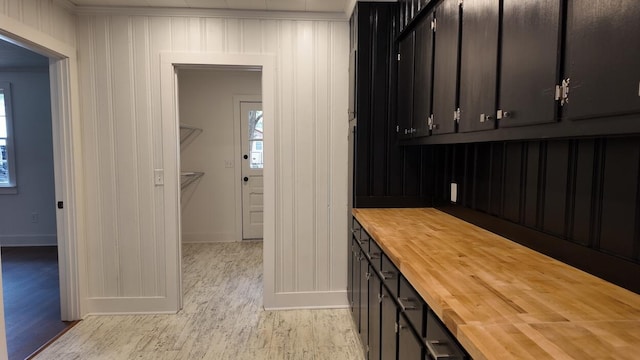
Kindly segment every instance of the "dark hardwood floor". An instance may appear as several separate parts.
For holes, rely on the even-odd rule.
[[[8,352],[10,360],[22,360],[26,358],[67,328],[71,323],[61,322],[57,251],[57,247],[7,247],[1,249],[3,293]]]

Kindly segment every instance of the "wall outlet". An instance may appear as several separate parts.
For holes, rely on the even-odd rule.
[[[32,214],[31,212],[31,222],[34,223],[38,223],[39,221],[39,214],[37,212],[33,212]]]
[[[457,203],[457,183],[451,183],[451,190],[450,199],[452,203]]]
[[[225,168],[233,168],[234,166],[233,160],[225,160]]]

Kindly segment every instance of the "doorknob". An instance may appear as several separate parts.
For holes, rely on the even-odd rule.
[[[248,159],[248,155],[244,155],[243,157],[244,159]]]
[[[249,178],[248,177],[244,177],[243,180],[244,182],[248,182]]]

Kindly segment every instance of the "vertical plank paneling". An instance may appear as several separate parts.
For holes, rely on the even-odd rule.
[[[79,72],[85,75],[80,77],[80,85],[85,91],[86,96],[82,97],[82,117],[88,120],[84,122],[83,131],[84,166],[86,171],[84,175],[85,183],[85,193],[88,209],[94,209],[94,211],[87,214],[85,218],[87,233],[87,257],[95,260],[87,262],[88,270],[88,296],[104,296],[105,292],[104,281],[104,258],[102,251],[103,234],[101,230],[103,226],[102,221],[103,206],[101,202],[101,191],[102,187],[98,165],[100,161],[99,148],[94,145],[99,143],[99,135],[97,119],[96,88],[95,29],[95,22],[91,22],[86,17],[79,21],[78,29],[79,33],[79,42],[83,45],[79,50],[79,58],[86,60],[79,63]]]
[[[476,159],[474,162],[476,166],[475,170],[474,193],[475,202],[474,205],[476,209],[485,212],[489,212],[491,188],[491,144],[482,143],[476,145]]]
[[[330,152],[323,149],[330,149],[329,139],[331,127],[329,100],[330,78],[325,74],[329,74],[329,66],[332,54],[329,41],[330,31],[329,23],[314,24],[313,39],[315,64],[313,73],[314,95],[313,99],[316,119],[314,132],[315,136],[315,187],[316,213],[314,221],[316,225],[314,250],[316,267],[315,290],[330,290],[330,280],[329,269],[326,265],[330,263],[331,256],[329,247],[330,241],[325,242],[321,239],[330,239],[330,206],[329,191],[331,171],[330,166]]]
[[[114,173],[116,180],[116,186],[117,240],[120,277],[119,294],[130,297],[139,295],[140,285],[140,277],[139,222],[137,209],[139,208],[137,187],[138,175],[137,157],[131,155],[137,153],[137,139],[135,115],[136,103],[133,90],[133,79],[131,37],[131,25],[128,16],[116,16],[111,18],[110,59],[114,71],[111,72],[112,79],[113,115],[112,121],[114,134],[113,147],[115,164]]]
[[[600,249],[625,258],[631,258],[634,251],[634,244],[636,227],[635,223],[637,207],[638,160],[640,156],[640,142],[636,139],[615,139],[607,141],[606,145],[602,194]]]
[[[140,292],[140,296],[154,296],[156,290],[154,258],[155,248],[153,212],[143,210],[154,207],[153,188],[148,185],[153,184],[153,159],[152,126],[151,120],[152,104],[149,73],[146,67],[149,63],[149,34],[147,17],[133,20],[132,37],[134,88],[134,96],[136,100],[135,113],[136,139],[137,171],[138,175],[136,183],[139,207],[137,216],[139,220]]]
[[[525,180],[524,211],[524,224],[529,227],[533,228],[538,226],[538,212],[540,180],[540,149],[540,142],[536,141],[532,141],[527,143],[525,171]]]
[[[560,237],[565,237],[565,224],[567,191],[569,164],[569,141],[557,140],[555,141],[549,141],[547,145],[546,169],[544,195],[543,218],[543,230],[553,235]]]
[[[204,18],[205,24],[205,51],[212,52],[222,52],[224,48],[225,42],[225,23],[224,19],[216,18]]]
[[[504,169],[504,159],[505,143],[493,143],[491,146],[491,163],[490,207],[490,213],[498,216],[502,216],[503,193]]]
[[[90,15],[80,15],[82,26],[89,30],[78,37],[82,47],[96,50],[81,52],[81,91],[89,98],[83,101],[83,116],[87,118],[84,134],[93,138],[86,140],[87,201],[99,209],[87,214],[88,224],[96,224],[88,245],[92,297],[145,296],[161,296],[165,294],[166,243],[163,225],[164,207],[162,188],[153,186],[153,169],[164,168],[160,83],[160,54],[167,51],[277,53],[276,100],[274,117],[276,162],[276,292],[341,290],[344,286],[346,269],[340,270],[344,241],[346,197],[346,160],[343,155],[346,148],[346,117],[348,28],[346,22],[271,20],[248,20],[193,17]]]
[[[242,46],[243,44],[242,53],[260,53],[262,49],[262,44],[261,27],[260,20],[252,19],[245,19],[241,21],[242,29]]]
[[[22,21],[27,25],[37,29],[40,25],[39,17],[37,0],[23,0],[22,5],[23,9],[22,10],[23,17]]]
[[[22,0],[8,0],[8,16],[20,21],[23,21],[22,6]]]
[[[522,178],[522,159],[523,143],[510,143],[506,144],[505,163],[504,194],[503,203],[503,216],[507,219],[516,222],[520,221]]]
[[[225,32],[226,37],[225,42],[225,51],[229,53],[240,53],[243,47],[243,42],[241,19],[227,18],[225,20],[226,27]]]
[[[298,264],[296,290],[303,291],[311,291],[315,286],[315,258],[313,254],[316,240],[314,221],[316,200],[314,194],[308,190],[316,187],[315,158],[314,153],[316,142],[313,132],[316,125],[315,108],[313,82],[315,56],[313,47],[314,43],[312,23],[307,22],[296,22],[294,26],[294,56],[296,60],[294,68],[296,98],[294,123],[292,124],[295,128],[295,177],[296,209],[295,213],[297,250],[296,256]]]
[[[570,238],[575,242],[585,245],[589,245],[593,229],[592,224],[592,212],[594,192],[593,183],[595,160],[595,140],[580,140],[577,144],[575,173],[574,182],[575,180],[573,202],[572,206],[573,210],[572,229]]]
[[[278,22],[274,20],[261,20],[261,30],[260,35],[262,39],[261,44],[262,52],[267,53],[278,53]]]
[[[97,164],[97,172],[101,180],[100,202],[103,211],[101,215],[102,223],[101,231],[103,264],[102,273],[104,277],[104,290],[106,296],[119,296],[119,271],[120,267],[117,247],[118,241],[117,226],[116,179],[114,175],[116,171],[116,160],[114,156],[114,148],[115,140],[113,120],[113,94],[110,38],[111,30],[109,19],[103,16],[96,17],[95,35],[96,91],[96,121],[98,125],[98,142],[97,142],[99,157]]]
[[[175,52],[187,52],[189,49],[189,18],[173,17],[171,20],[171,50]]]
[[[293,220],[295,216],[296,192],[289,189],[295,189],[296,179],[295,165],[296,157],[294,146],[296,140],[294,127],[295,121],[294,105],[297,100],[297,93],[295,87],[294,71],[284,71],[278,78],[278,103],[280,124],[279,145],[279,168],[280,188],[289,190],[280,192],[277,206],[280,212],[281,234],[276,237],[276,259],[277,273],[276,278],[280,277],[280,281],[275,291],[294,291],[296,286],[297,260],[297,246],[295,237],[296,229],[296,224]],[[279,61],[278,68],[283,69],[294,69],[294,23],[290,21],[282,21],[279,28]]]
[[[203,50],[203,46],[202,29],[203,26],[201,18],[189,18],[187,26],[187,34],[188,50],[191,52],[198,52]]]

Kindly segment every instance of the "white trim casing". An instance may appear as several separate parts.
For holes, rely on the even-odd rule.
[[[262,69],[262,97],[264,117],[274,118],[275,111],[275,90],[276,55],[220,54],[216,53],[161,53],[161,75],[163,142],[163,161],[165,177],[164,189],[166,249],[167,279],[167,310],[178,309],[182,299],[181,278],[181,251],[179,181],[179,152],[177,103],[176,99],[177,89],[174,79],[176,66],[193,65],[227,66],[239,68],[257,67]],[[269,307],[275,303],[275,151],[275,122],[266,122],[264,130],[265,161],[264,178],[264,246],[263,250],[264,278],[264,306]]]
[[[76,49],[69,45],[8,16],[0,14],[0,38],[28,49],[50,58],[50,70],[55,189],[56,199],[64,203],[64,209],[56,210],[61,295],[61,310],[62,320],[77,320],[83,318],[86,294],[85,263],[83,248],[83,217],[84,209],[82,179],[82,158],[79,111],[79,97],[77,71]]]

